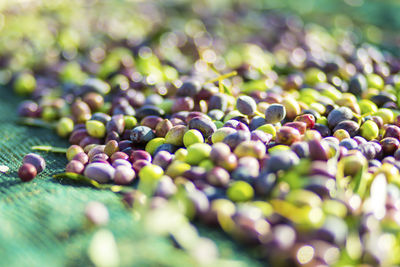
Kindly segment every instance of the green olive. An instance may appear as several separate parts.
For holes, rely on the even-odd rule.
[[[230,187],[228,188],[227,193],[228,198],[235,202],[240,202],[247,201],[251,200],[254,196],[254,189],[247,183],[243,181],[237,181],[233,183],[232,183]]]
[[[189,164],[193,165],[197,165],[203,160],[209,157],[211,150],[211,146],[207,144],[203,143],[196,143],[187,148],[188,153],[185,161]]]
[[[66,137],[72,132],[74,127],[74,123],[73,120],[67,117],[64,117],[59,120],[56,127],[57,134],[62,137]]]
[[[106,129],[105,125],[101,122],[96,120],[90,120],[86,122],[86,129],[89,135],[98,138],[102,138],[104,137],[106,133]]]
[[[191,129],[186,132],[183,137],[183,142],[186,148],[196,143],[202,143],[204,142],[204,138],[201,132],[195,129]]]
[[[378,137],[379,133],[379,128],[375,122],[371,120],[368,120],[364,122],[360,128],[361,133],[362,137],[363,137],[369,141],[374,139]]]
[[[151,154],[152,155],[153,155],[157,148],[163,144],[165,143],[165,138],[159,137],[158,137],[149,141],[146,145],[145,150]]]

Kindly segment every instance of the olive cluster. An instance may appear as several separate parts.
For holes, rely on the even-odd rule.
[[[210,34],[169,33],[169,37],[175,40],[176,58],[168,60],[166,44],[121,45],[120,50],[111,47],[100,62],[82,54],[86,64],[96,66],[85,70],[80,68],[80,62],[58,62],[49,67],[49,76],[38,73],[18,73],[12,81],[17,93],[33,92],[32,99],[21,103],[18,111],[21,116],[44,120],[52,124],[60,136],[68,137],[71,144],[67,152],[67,172],[79,174],[99,183],[111,183],[132,187],[124,198],[129,205],[151,203],[159,207],[183,191],[189,203],[185,211],[191,218],[219,227],[240,241],[256,246],[261,255],[279,267],[305,263],[310,266],[347,265],[365,263],[371,266],[400,263],[399,254],[393,255],[400,247],[393,229],[399,230],[400,218],[400,113],[398,105],[400,60],[368,44],[358,45],[345,36],[337,40],[326,31],[303,26],[298,19],[275,15],[265,21],[271,36],[253,43],[230,45],[210,30]],[[21,178],[28,181],[36,175],[37,167],[26,161],[21,169]],[[80,83],[63,82],[62,77],[71,72],[88,78]],[[138,183],[140,188],[152,192],[152,198],[145,198],[132,188]],[[49,97],[50,88],[60,88],[60,97]],[[189,71],[178,61],[182,57],[193,66]],[[195,50],[197,58],[190,58]]]

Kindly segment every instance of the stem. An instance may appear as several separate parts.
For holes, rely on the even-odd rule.
[[[220,93],[224,93],[224,85],[222,81],[220,80],[218,81],[219,91]]]
[[[63,154],[67,153],[68,148],[57,147],[42,145],[44,146],[32,146],[31,149],[34,150],[49,152],[58,153],[63,153]]]
[[[212,64],[208,63],[207,64],[212,71],[214,71],[219,77],[221,75],[218,71]]]
[[[18,123],[22,125],[37,127],[51,129],[55,129],[56,125],[53,123],[47,122],[43,120],[39,119],[31,118],[22,118],[18,120]]]
[[[232,72],[225,74],[219,76],[213,79],[206,82],[207,83],[213,83],[217,81],[220,82],[223,80],[231,77],[237,75],[237,71],[232,71]]]

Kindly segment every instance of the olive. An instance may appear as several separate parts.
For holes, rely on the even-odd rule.
[[[145,143],[149,141],[155,137],[155,135],[151,128],[150,128],[146,126],[138,126],[133,129],[132,130],[130,134],[130,139],[135,143]]]
[[[374,95],[369,99],[379,107],[383,107],[386,104],[392,102],[397,102],[397,98],[393,95],[387,92],[380,92],[376,95]]]
[[[214,167],[211,171],[207,172],[207,181],[212,185],[216,186],[223,187],[227,186],[230,180],[230,174],[226,170],[222,168],[217,166],[218,167]]]
[[[85,92],[95,92],[101,95],[103,95],[107,94],[110,90],[110,85],[103,81],[97,78],[88,78],[84,83],[82,87],[82,91]]]
[[[210,154],[210,159],[215,163],[222,161],[224,161],[231,153],[230,147],[224,143],[217,143],[212,146]]]
[[[312,129],[314,127],[315,123],[315,117],[313,115],[309,114],[304,114],[296,117],[294,121],[297,122],[302,122],[306,123],[307,130],[308,129]]]
[[[199,93],[201,89],[201,85],[198,81],[192,80],[188,81],[185,81],[177,91],[176,94],[178,96],[183,96],[192,97]]]
[[[257,109],[257,105],[254,99],[249,96],[243,95],[237,98],[236,106],[239,111],[245,115],[246,115],[250,116],[254,114]]]
[[[174,127],[174,126],[170,120],[166,119],[165,119],[158,122],[155,128],[155,132],[158,137],[165,137],[169,130]]]
[[[385,129],[384,139],[386,137],[392,137],[398,139],[400,139],[400,127],[393,125],[387,125]]]
[[[163,144],[158,147],[157,148],[154,152],[153,155],[157,155],[158,152],[162,151],[166,151],[170,153],[174,153],[178,148],[178,147],[172,144]]]
[[[260,130],[255,130],[253,131],[252,131],[250,136],[250,140],[255,141],[259,141],[265,144],[267,144],[271,141],[272,137],[272,135],[264,132]]]
[[[27,182],[32,180],[36,177],[37,173],[37,169],[33,164],[29,163],[23,163],[21,167],[20,167],[18,171],[18,175],[23,182]]]
[[[111,165],[103,163],[97,162],[93,162],[95,163],[91,163],[85,168],[84,175],[89,178],[101,183],[105,183],[113,179],[114,177],[115,170]]]
[[[251,120],[249,124],[249,129],[252,131],[263,125],[267,123],[265,119],[263,117],[259,116],[254,116]]]
[[[111,132],[114,131],[118,133],[118,134],[122,134],[124,130],[125,126],[125,120],[123,115],[113,115],[110,120],[107,122],[106,127],[107,132]]]
[[[306,131],[307,124],[303,122],[297,121],[293,122],[289,122],[284,124],[284,126],[291,127],[299,131],[301,133],[299,134],[304,134]]]
[[[243,123],[237,120],[231,119],[232,120],[228,120],[223,126],[224,127],[228,127],[232,128],[236,130],[249,131],[249,129],[246,124]]]
[[[363,155],[368,159],[371,160],[375,158],[377,153],[376,154],[376,150],[374,146],[374,145],[369,142],[368,142],[364,144],[361,144],[358,148]]]
[[[23,159],[23,163],[27,163],[31,164],[36,168],[37,172],[38,173],[42,172],[45,168],[46,167],[46,163],[44,159],[39,155],[34,153],[30,153],[26,155],[25,155]]]
[[[321,160],[325,161],[328,160],[328,152],[327,154],[328,147],[326,142],[322,142],[314,139],[315,140],[311,140],[308,142],[309,148],[310,158],[313,160]]]
[[[307,142],[299,141],[301,142],[296,142],[291,145],[291,150],[296,153],[299,158],[305,158],[309,156],[309,146]]]
[[[213,120],[219,121],[222,120],[225,114],[224,113],[222,110],[214,109],[212,110],[210,110],[207,115]]]
[[[286,126],[282,126],[278,131],[276,135],[276,142],[281,144],[290,145],[295,142],[300,141],[301,137],[300,133],[297,129],[290,127]]]
[[[189,111],[193,110],[194,106],[194,101],[192,98],[188,97],[180,97],[176,98],[173,104],[171,111],[174,113],[181,111]]]
[[[344,147],[348,149],[348,150],[355,149],[358,147],[358,143],[353,139],[348,138],[341,140],[341,141],[339,145]]]
[[[175,184],[173,182],[171,178],[167,176],[163,176],[159,181],[156,188],[155,192],[155,196],[159,196],[161,197],[168,198],[172,196],[177,192],[177,188]]]
[[[18,115],[22,117],[39,117],[40,113],[39,107],[37,103],[33,101],[29,100],[25,100],[18,105]]]
[[[337,124],[338,124],[343,121],[347,121],[352,119],[353,117],[353,113],[351,109],[347,107],[338,107],[340,108],[333,109],[329,114],[327,118],[328,119],[328,123],[330,128],[335,128]]]
[[[194,129],[198,130],[202,133],[205,138],[207,138],[213,134],[217,129],[215,125],[211,120],[203,118],[196,117],[192,119],[188,122],[189,129]]]
[[[165,112],[161,109],[157,107],[150,105],[145,105],[136,110],[136,116],[138,120],[141,120],[147,116],[151,116],[150,115],[162,117],[163,116]]]
[[[72,132],[69,138],[69,142],[72,144],[78,145],[86,136],[87,138],[89,134],[88,133],[86,130],[87,129],[77,129]]]
[[[116,132],[114,131],[110,131],[112,132],[107,133],[105,140],[106,143],[112,140],[114,140],[118,142],[122,139],[121,138],[120,135]],[[123,138],[125,137],[124,135]]]
[[[102,95],[98,93],[94,92],[90,92],[84,95],[86,96],[83,97],[83,101],[87,103],[92,111],[95,111],[100,109],[104,104],[104,99]]]
[[[287,170],[291,168],[293,166],[299,163],[299,158],[294,152],[290,151],[280,151],[282,152],[277,152],[273,154],[272,154],[267,163],[265,170],[268,172],[276,172],[280,170]]]
[[[340,129],[346,130],[350,135],[352,137],[353,137],[357,134],[360,127],[359,128],[359,124],[353,121],[349,120],[344,120],[339,123],[334,127],[333,132],[334,132]]]
[[[167,132],[167,133],[165,136],[165,142],[176,146],[181,146],[184,144],[183,139],[185,134],[187,130],[187,127],[182,125],[178,125],[173,127]]]
[[[286,114],[286,111],[285,106],[284,106],[280,104],[271,104],[265,111],[265,119],[267,123],[277,123],[281,121],[285,118]]]
[[[357,96],[361,96],[360,95],[367,90],[368,86],[366,78],[361,74],[357,74],[350,78],[348,91],[353,94]]]
[[[382,146],[382,150],[385,155],[393,155],[395,151],[399,148],[400,143],[399,140],[392,137],[386,137],[380,141],[380,145]]]
[[[216,109],[225,112],[227,109],[228,103],[227,96],[223,94],[218,93],[216,94],[211,96],[210,100],[209,98],[208,107],[209,111]]]
[[[321,135],[322,137],[326,137],[331,135],[331,131],[328,126],[322,124],[316,123],[315,124],[313,129],[317,130]]]
[[[228,135],[223,139],[223,143],[227,144],[231,149],[232,150],[233,150],[241,143],[245,141],[249,141],[250,139],[250,133],[245,131],[238,131]]]

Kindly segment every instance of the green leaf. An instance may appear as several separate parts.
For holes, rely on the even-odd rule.
[[[84,183],[85,184],[90,185],[98,189],[103,190],[110,190],[110,191],[118,193],[129,192],[133,190],[133,188],[128,186],[115,185],[107,184],[101,184],[96,181],[89,178],[85,176],[79,174],[68,172],[63,173],[57,174],[52,177],[55,179],[67,179],[75,181]]]
[[[47,122],[43,120],[34,118],[22,118],[18,120],[17,123],[23,125],[37,127],[50,129],[54,129],[56,128],[56,124]]]
[[[49,152],[57,153],[61,153],[66,154],[68,149],[67,148],[57,147],[42,145],[44,146],[32,146],[31,149],[34,150]]]

